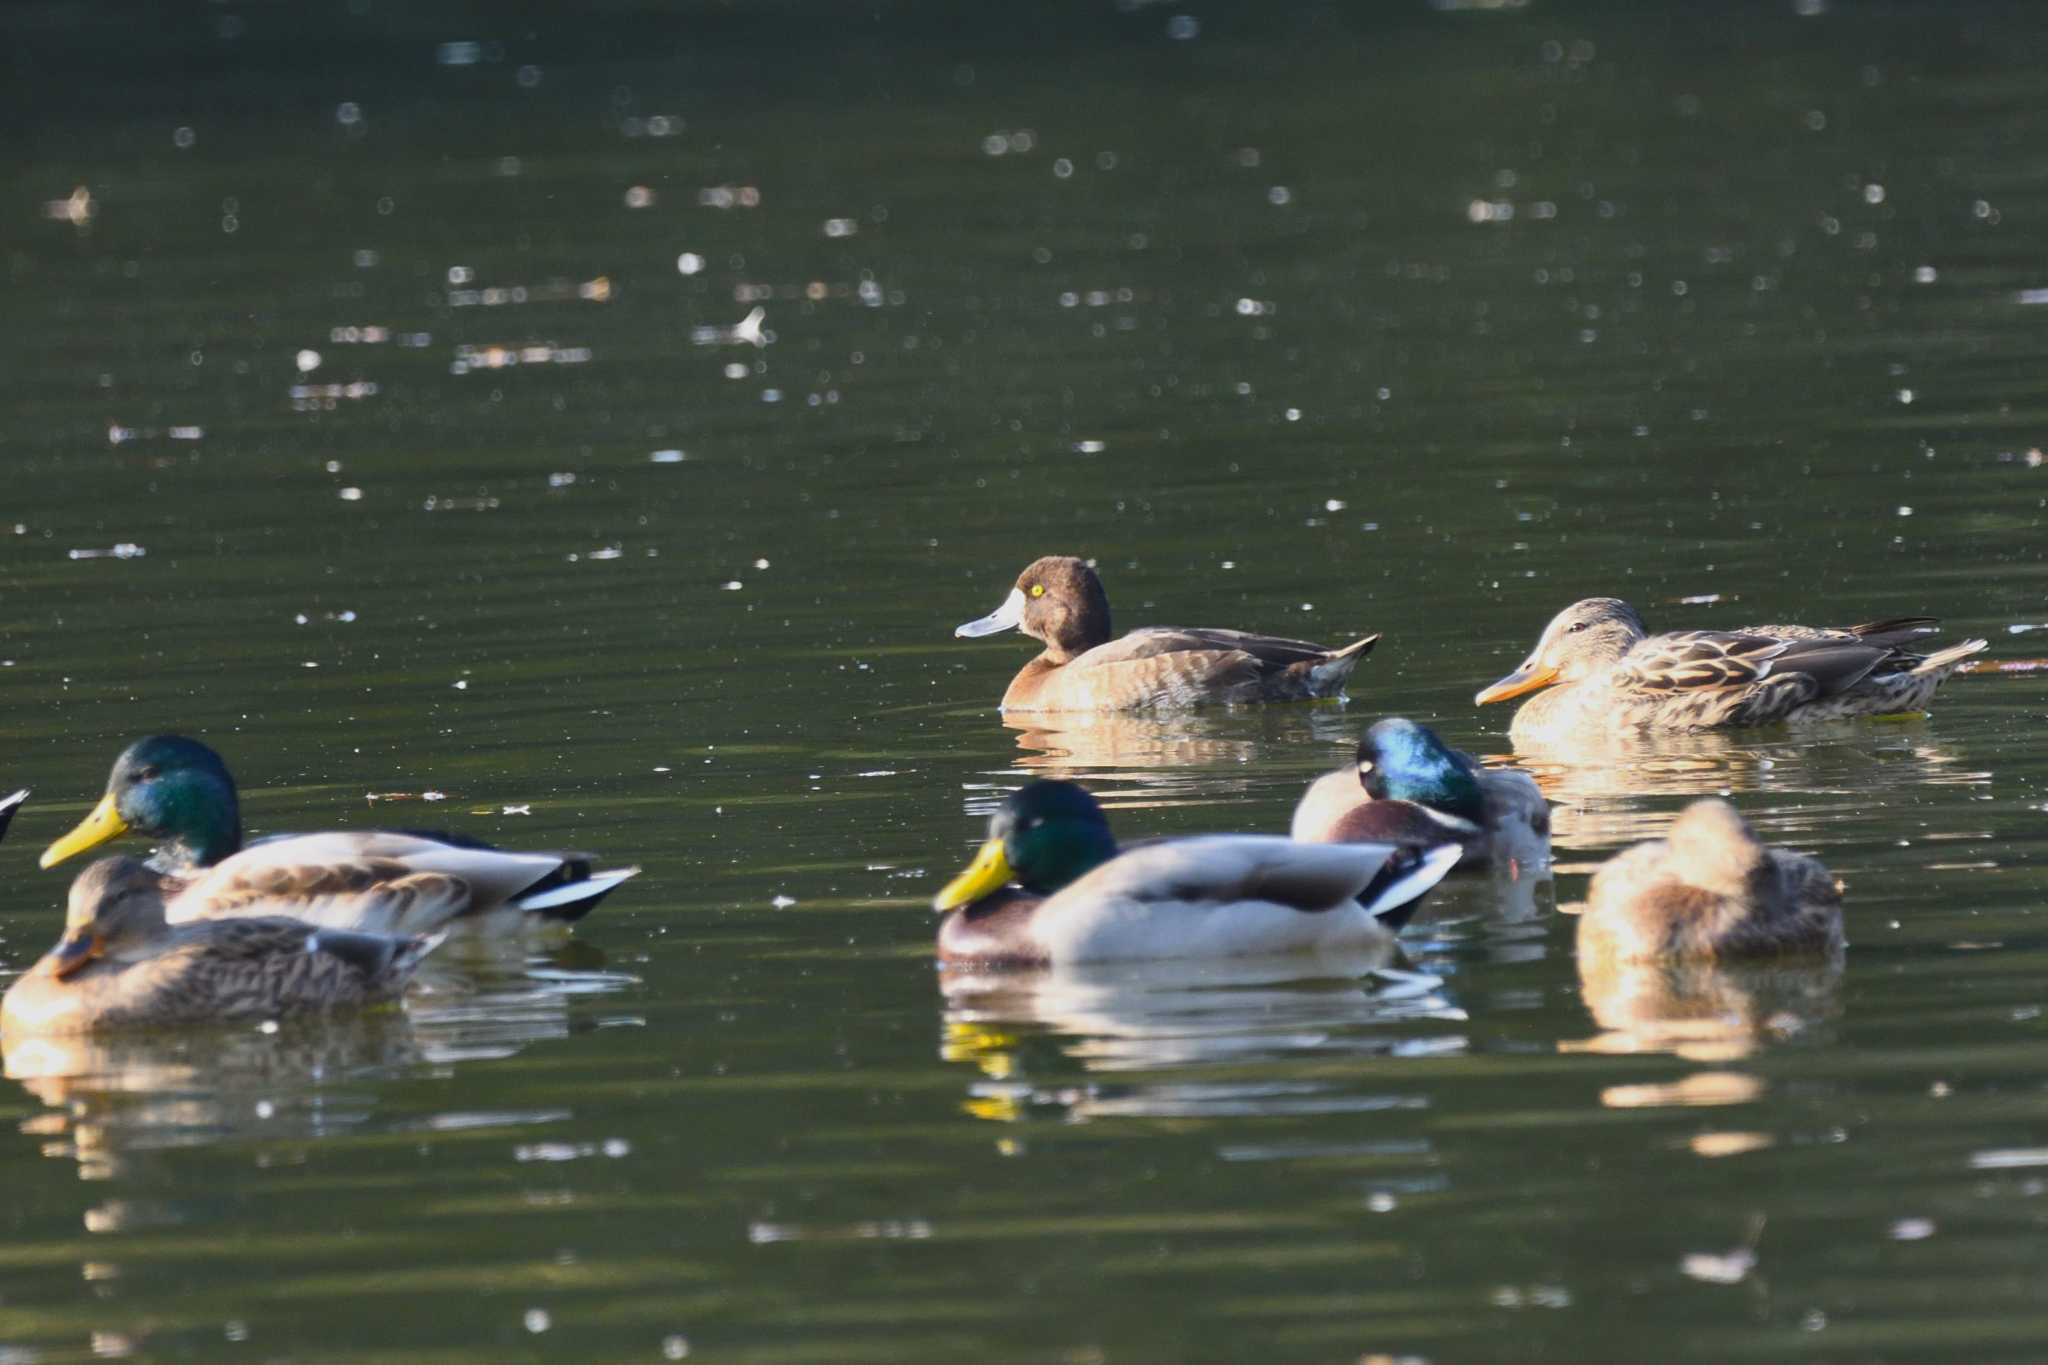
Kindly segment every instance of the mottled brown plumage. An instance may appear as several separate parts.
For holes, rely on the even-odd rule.
[[[1552,619],[1530,657],[1515,671],[1477,694],[1481,706],[1546,688],[1519,709],[1510,728],[1515,739],[1541,740],[1621,730],[1692,730],[1817,721],[1920,710],[1963,659],[1987,647],[1980,638],[1923,656],[1904,646],[1935,628],[1932,618],[1896,618],[1838,629],[1797,626],[1757,626],[1728,631],[1696,630],[1649,636],[1634,607],[1616,598],[1591,598],[1575,603]]]
[[[320,929],[299,919],[263,914],[171,924],[165,918],[160,875],[132,858],[108,858],[90,866],[72,885],[64,939],[11,987],[0,1005],[0,1032],[78,1033],[126,1027],[238,1021],[362,1006],[395,999],[437,937],[398,937]]]
[[[1762,845],[1728,802],[1710,799],[1693,802],[1676,818],[1665,838],[1637,844],[1605,863],[1593,878],[1577,931],[1580,956],[1621,961],[1673,958],[1732,959],[1840,951],[1843,941],[1839,886],[1819,859]]]
[[[1080,559],[1049,555],[1023,570],[1004,604],[989,616],[960,626],[955,635],[973,637],[1013,628],[1043,642],[1046,648],[1014,677],[1002,700],[1003,711],[1127,710],[1306,699],[1340,695],[1352,669],[1380,638],[1373,634],[1338,650],[1310,642],[1225,629],[1150,627],[1113,639],[1108,599],[1094,570]]]

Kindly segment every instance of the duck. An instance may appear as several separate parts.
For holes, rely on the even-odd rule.
[[[1338,954],[1389,946],[1418,899],[1448,872],[1462,852],[1455,842],[1422,849],[1388,843],[1310,844],[1276,836],[1220,835],[1167,839],[1121,849],[1098,802],[1083,787],[1062,780],[1039,780],[1011,793],[991,817],[987,839],[969,865],[937,894],[933,908],[946,914],[937,934],[941,962],[1009,966],[1060,966],[1079,963],[1251,956],[1306,952]]]
[[[20,789],[0,799],[0,839],[4,839],[7,829],[30,793],[27,789]]]
[[[1354,668],[1381,638],[1375,633],[1336,649],[1309,642],[1224,629],[1147,627],[1113,639],[1109,602],[1098,574],[1087,562],[1071,556],[1046,556],[1025,567],[1002,604],[991,614],[956,627],[955,637],[976,638],[1015,628],[1046,646],[1012,679],[1000,703],[1003,711],[1121,711],[1340,697]]]
[[[1394,716],[1375,723],[1358,743],[1355,763],[1326,774],[1311,784],[1294,811],[1290,835],[1304,842],[1456,843],[1463,849],[1462,869],[1476,869],[1498,859],[1538,861],[1547,855],[1551,807],[1533,777],[1517,769],[1484,769],[1469,755],[1448,746],[1429,726]]]
[[[1660,960],[1728,961],[1798,954],[1836,955],[1844,946],[1840,885],[1816,857],[1765,846],[1728,801],[1712,797],[1692,802],[1678,815],[1663,838],[1638,843],[1607,861],[1594,875],[1576,933],[1580,960],[1597,964]]]
[[[14,982],[0,1001],[0,1034],[78,1034],[125,1027],[232,1022],[363,1006],[396,999],[422,959],[445,935],[403,937],[327,930],[291,916],[262,915],[172,923],[167,920],[160,874],[133,857],[108,857],[89,865],[70,887],[65,932],[59,944]]]
[[[494,926],[576,921],[639,868],[594,871],[588,858],[578,854],[511,852],[446,834],[374,830],[275,836],[244,845],[236,784],[219,754],[200,741],[177,735],[154,735],[133,742],[115,760],[103,797],[79,825],[45,849],[39,863],[46,869],[132,831],[159,840],[148,866],[158,875],[168,923],[237,916],[285,914],[323,928],[403,936],[431,933],[458,919],[482,922],[493,910],[510,909],[517,915],[489,916]]]
[[[1987,648],[1987,640],[1973,639],[1924,655],[1905,647],[1936,628],[1934,617],[1891,618],[1843,628],[1774,625],[1649,635],[1635,607],[1618,598],[1596,597],[1575,602],[1549,621],[1534,651],[1516,670],[1475,694],[1475,705],[1486,705],[1538,692],[1518,709],[1510,728],[1512,739],[1544,742],[1590,733],[1651,730],[1688,731],[1786,723],[1798,725],[1858,716],[1920,711],[1963,660]]]

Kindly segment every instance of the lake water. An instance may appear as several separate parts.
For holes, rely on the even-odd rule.
[[[2039,1359],[2048,1335],[2048,740],[2048,633],[2047,295],[2048,27],[2024,4],[1053,6],[600,4],[586,9],[353,5],[20,6],[0,12],[16,131],[0,228],[10,323],[0,334],[0,785],[35,788],[1,855],[0,960],[18,970],[54,941],[65,881],[33,856],[86,809],[126,740],[170,728],[207,738],[237,770],[252,831],[429,822],[516,846],[583,846],[646,871],[563,944],[441,953],[404,1012],[326,1026],[9,1050],[0,1115],[0,1359],[1280,1362]],[[1410,933],[1404,984],[1243,972],[940,978],[927,905],[1005,789],[1045,772],[1087,781],[1126,835],[1283,830],[1296,795],[1380,714],[1410,714],[1503,761],[1510,708],[1471,708],[1560,605],[1623,594],[1661,628],[1929,613],[1993,648],[1924,718],[1523,758],[1558,803],[1555,881],[1451,886]],[[1219,624],[1335,640],[1384,631],[1345,704],[1024,726],[993,711],[1027,644],[951,638],[1042,552],[1095,556],[1122,624]],[[1568,908],[1599,861],[1704,792],[1728,792],[1771,840],[1820,853],[1849,887],[1845,968],[1579,979]]]

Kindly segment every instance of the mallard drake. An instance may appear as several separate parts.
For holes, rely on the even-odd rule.
[[[0,799],[0,839],[4,839],[5,834],[12,820],[30,793],[27,789],[22,789]]]
[[[172,924],[229,916],[286,914],[326,928],[390,934],[426,934],[459,917],[476,917],[505,906],[535,919],[575,921],[638,868],[594,872],[583,855],[509,852],[447,836],[385,831],[337,832],[267,838],[243,847],[236,786],[219,754],[197,740],[160,734],[134,742],[116,760],[100,803],[77,827],[44,850],[40,862],[45,869],[132,830],[161,841],[151,865],[159,874],[166,918]]]
[[[1513,738],[1538,740],[1577,732],[1655,729],[1691,730],[1787,723],[1795,724],[1920,710],[1962,660],[1988,647],[1976,638],[1923,656],[1903,646],[1935,629],[1934,618],[1893,618],[1840,629],[1773,625],[1726,631],[1696,630],[1649,636],[1635,608],[1616,598],[1588,598],[1563,610],[1547,625],[1533,653],[1513,672],[1476,694],[1480,706],[1548,688],[1519,709],[1510,728]]]
[[[1358,744],[1356,764],[1318,777],[1297,804],[1290,832],[1294,839],[1312,842],[1458,843],[1465,851],[1464,867],[1476,867],[1498,856],[1527,860],[1541,859],[1549,841],[1550,807],[1532,776],[1515,769],[1484,769],[1468,755],[1449,747],[1430,728],[1403,718],[1387,718],[1372,726]]]
[[[938,952],[944,961],[1034,965],[1351,950],[1388,944],[1406,909],[1447,872],[1460,855],[1456,844],[1423,850],[1378,843],[1319,845],[1270,836],[1221,835],[1163,840],[1120,851],[1099,804],[1083,788],[1065,781],[1036,781],[1009,795],[990,820],[989,837],[969,866],[938,893],[933,907],[948,914],[938,930]]]
[[[1142,628],[1113,640],[1109,603],[1098,575],[1079,558],[1050,556],[1038,559],[1020,574],[1005,601],[992,614],[956,627],[955,637],[975,638],[1014,628],[1044,643],[1045,649],[1015,676],[1000,703],[1003,711],[1103,711],[1311,699],[1339,696],[1353,668],[1380,638],[1376,633],[1337,650],[1315,643],[1222,629]]]
[[[1818,858],[1764,846],[1726,800],[1706,799],[1693,802],[1676,818],[1664,838],[1637,844],[1606,862],[1594,875],[1578,928],[1578,950],[1583,960],[1620,961],[1685,958],[1723,960],[1801,953],[1830,954],[1844,946],[1839,886]]]
[[[81,1033],[127,1026],[228,1022],[367,1005],[396,998],[420,961],[441,936],[398,937],[321,929],[301,919],[274,915],[168,923],[158,873],[135,859],[119,857],[96,861],[72,883],[63,940],[9,988],[0,1004],[0,1032]]]

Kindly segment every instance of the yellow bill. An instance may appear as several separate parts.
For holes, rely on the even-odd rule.
[[[933,903],[935,911],[948,911],[974,902],[1008,884],[1013,876],[1001,839],[991,839],[984,844],[968,867],[947,884],[938,894]]]
[[[1511,699],[1550,685],[1559,679],[1559,670],[1553,667],[1539,667],[1531,665],[1519,669],[1478,692],[1474,699],[1476,706]]]
[[[118,813],[114,794],[109,792],[75,828],[51,844],[40,856],[39,866],[48,869],[67,859],[112,840],[127,832],[129,827]]]

